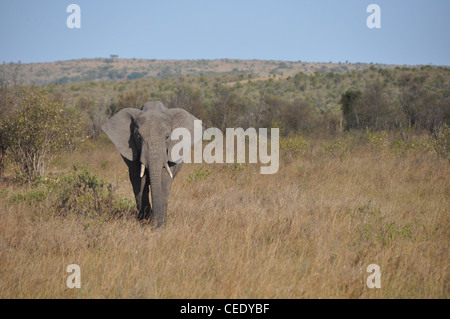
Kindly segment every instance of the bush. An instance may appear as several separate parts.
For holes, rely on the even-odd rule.
[[[310,143],[303,138],[299,136],[294,136],[286,138],[280,138],[280,147],[281,155],[284,160],[288,162],[299,158],[307,152],[310,148]]]
[[[368,128],[366,126],[366,130],[365,135],[369,142],[369,145],[373,146],[375,149],[380,150],[388,146],[389,141],[388,137],[388,131],[372,131]]]
[[[337,157],[341,158],[348,154],[352,148],[352,143],[353,145],[354,141],[352,141],[348,138],[340,138],[334,140],[330,142],[323,142],[322,141],[321,146],[325,151],[325,152],[334,156],[339,156]]]
[[[44,175],[46,167],[57,151],[71,147],[75,141],[80,123],[75,119],[73,111],[63,107],[63,102],[42,89],[37,88],[20,87],[8,93],[7,106],[10,110],[8,114],[0,119],[0,132],[2,148],[8,158],[17,165],[16,174],[24,181],[33,181],[38,177]]]
[[[431,145],[438,155],[445,159],[448,159],[450,162],[450,128],[447,124],[443,124],[440,128],[436,130],[435,134],[431,135],[430,142]]]
[[[422,145],[409,142],[405,142],[405,141],[401,139],[397,139],[392,142],[391,147],[391,152],[396,156],[405,156],[408,152],[413,151],[418,147]]]
[[[356,232],[358,242],[365,242],[371,245],[378,243],[384,246],[390,245],[394,242],[405,240],[414,240],[414,229],[411,223],[400,224],[395,221],[386,221],[382,215],[380,210],[377,206],[373,205],[372,201],[369,201],[368,204],[358,208],[352,215],[352,219],[358,220],[361,224],[356,228]]]
[[[117,197],[114,193],[114,187],[101,179],[95,174],[89,171],[87,167],[81,164],[73,164],[72,170],[59,175],[55,178],[46,178],[30,184],[28,189],[9,196],[9,203],[12,204],[20,202],[32,206],[39,205],[43,210],[44,214],[68,217],[69,216],[79,216],[84,218],[93,219],[102,222],[126,216],[131,216],[135,206],[134,200],[126,198]]]
[[[91,173],[86,166],[79,164],[74,164],[71,171],[61,176],[53,183],[52,187],[55,191],[57,200],[55,204],[58,214],[63,215],[73,214],[90,217],[100,217],[108,219],[112,217],[120,217],[130,213],[134,206],[133,200],[118,198],[114,195],[113,187],[109,185],[95,174]]]
[[[136,79],[138,79],[144,77],[149,73],[147,72],[133,72],[127,76],[127,79],[131,80]]]

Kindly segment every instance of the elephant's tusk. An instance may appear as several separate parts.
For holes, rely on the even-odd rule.
[[[167,162],[164,164],[164,166],[166,169],[170,177],[173,178],[172,172],[171,171]]]
[[[141,179],[144,175],[145,171],[145,165],[141,163],[141,168],[140,175]]]

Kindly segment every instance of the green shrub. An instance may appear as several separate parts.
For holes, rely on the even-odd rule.
[[[444,123],[435,133],[431,136],[430,141],[431,148],[435,150],[437,154],[443,158],[448,159],[450,162],[450,126]]]
[[[1,196],[6,198],[9,204],[22,203],[29,205],[39,205],[40,209],[35,210],[41,212],[45,215],[67,216],[80,216],[91,221],[103,222],[116,218],[120,218],[134,215],[136,213],[134,199],[120,197],[114,194],[114,188],[101,179],[95,174],[89,171],[86,166],[79,164],[73,164],[72,170],[61,174],[54,178],[45,178],[31,184],[29,189],[11,194],[4,192],[0,192]]]
[[[412,224],[408,223],[400,225],[396,222],[390,221],[386,221],[382,215],[380,209],[370,201],[367,204],[360,207],[350,216],[354,219],[358,219],[360,222],[360,226],[356,228],[356,234],[359,242],[366,242],[370,244],[373,244],[377,242],[385,246],[390,244],[394,241],[404,239],[413,240],[413,229]]]
[[[24,193],[20,192],[22,193],[15,194],[10,198],[10,202],[12,203],[19,202],[25,202],[31,205],[37,202],[41,202],[45,201],[49,193],[49,189],[47,188],[35,188],[37,189],[32,189]]]
[[[74,164],[72,170],[65,174],[60,176],[50,184],[56,195],[55,207],[58,213],[63,215],[72,214],[85,216],[96,217],[100,216],[104,218],[123,216],[129,214],[134,207],[134,202],[130,200],[116,197],[113,193],[113,188],[108,186],[106,182],[100,179],[97,175],[90,172],[86,166],[79,164]]]
[[[331,142],[325,142],[321,143],[321,147],[328,153],[334,156],[338,156],[341,157],[345,155],[350,151],[351,147],[350,142],[346,139],[337,139]]]
[[[429,148],[430,147],[425,144],[427,143],[419,142],[414,143],[412,142],[406,142],[401,139],[398,139],[391,143],[391,153],[397,156],[403,156],[407,154],[409,152],[419,149],[428,150]]]
[[[300,136],[290,136],[292,137],[283,138],[283,136],[280,140],[280,152],[283,159],[288,161],[298,159],[303,155],[307,153],[310,148],[310,143]]]
[[[380,150],[387,146],[389,142],[388,135],[388,131],[372,131],[368,128],[366,128],[366,130],[365,135],[368,140],[370,145],[375,148],[375,149]]]
[[[0,119],[0,131],[2,147],[8,158],[17,165],[16,171],[19,178],[24,181],[33,181],[40,176],[43,176],[51,159],[58,151],[69,148],[74,142],[79,130],[79,121],[75,120],[74,111],[65,108],[61,100],[41,89],[33,87],[20,87],[9,92],[6,104],[10,110],[8,114]]]

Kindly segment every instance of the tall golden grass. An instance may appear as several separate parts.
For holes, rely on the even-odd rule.
[[[260,175],[258,165],[213,165],[187,164],[175,180],[171,193],[167,226],[157,230],[139,223],[133,217],[107,220],[75,216],[61,216],[50,214],[48,200],[32,202],[10,200],[25,188],[5,180],[1,181],[0,204],[0,297],[5,298],[449,298],[449,220],[450,164],[425,148],[395,150],[392,145],[361,143],[343,138],[334,141],[312,140],[299,144],[304,148],[293,156],[283,156],[279,172],[273,175]],[[66,170],[73,161],[85,163],[94,172],[110,183],[117,183],[116,195],[133,198],[125,164],[111,144],[62,156],[53,166],[54,173]],[[367,268],[371,263],[381,266],[381,289],[370,289],[366,286]],[[66,266],[77,263],[81,268],[81,289],[68,289]]]

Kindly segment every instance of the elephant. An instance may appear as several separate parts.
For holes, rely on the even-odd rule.
[[[178,108],[167,109],[161,101],[151,101],[144,104],[141,109],[127,108],[122,109],[103,124],[102,129],[113,143],[121,155],[129,170],[129,176],[135,197],[138,212],[138,219],[156,222],[156,226],[160,227],[166,224],[168,202],[170,189],[173,181],[183,166],[183,162],[181,158],[177,160],[171,158],[171,150],[177,142],[171,139],[171,132],[177,128],[187,128],[193,137],[194,123],[197,118],[185,110]],[[149,200],[149,186],[151,191],[151,206]],[[194,143],[192,139],[191,145]]]

